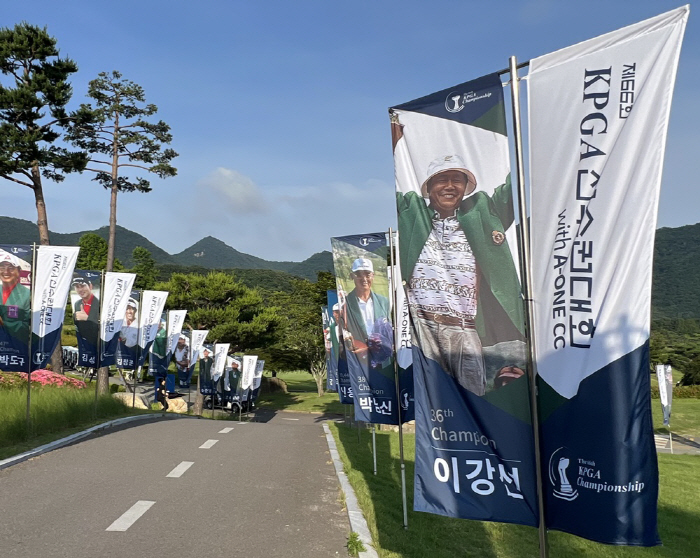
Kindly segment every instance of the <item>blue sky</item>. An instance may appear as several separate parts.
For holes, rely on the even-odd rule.
[[[75,0],[65,2],[25,0],[4,5],[0,25],[10,27],[21,21],[47,27],[63,54],[77,61],[80,71],[72,77],[74,107],[84,101],[88,82],[100,72],[115,70],[144,87],[148,101],[158,105],[158,115],[172,127],[178,177],[152,181],[153,192],[118,195],[118,223],[143,235],[173,254],[210,234],[239,250],[268,259],[299,261],[330,247],[329,237],[385,230],[395,224],[393,169],[387,108],[506,67],[511,54],[523,61],[678,7],[680,3],[662,0],[568,2],[561,0],[504,1],[438,0],[309,1],[209,0],[182,4],[157,0],[107,2]],[[675,227],[699,222],[700,192],[693,181],[700,175],[700,111],[696,105],[700,84],[700,42],[691,5],[674,96],[659,213],[659,226]],[[109,195],[87,175],[71,175],[62,184],[44,183],[51,230],[73,232],[108,225]],[[3,180],[1,214],[36,221],[32,191]]]

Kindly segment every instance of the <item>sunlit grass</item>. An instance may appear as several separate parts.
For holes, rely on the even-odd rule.
[[[404,435],[408,508],[408,530],[403,530],[398,433],[377,432],[377,451],[378,475],[372,475],[371,432],[362,429],[359,438],[356,429],[329,423],[334,436],[348,477],[356,493],[381,558],[451,558],[456,557],[529,558],[538,556],[538,532],[533,528],[499,523],[461,520],[412,511],[415,436]],[[597,557],[684,558],[697,555],[700,544],[700,531],[697,527],[700,516],[700,501],[697,497],[697,487],[700,483],[700,456],[661,454],[659,458],[660,477],[659,530],[664,546],[651,548],[621,547],[602,545],[560,532],[549,532],[550,554],[551,558]]]

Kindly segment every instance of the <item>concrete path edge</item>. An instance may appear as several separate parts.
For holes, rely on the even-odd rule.
[[[360,508],[354,491],[344,471],[343,465],[338,452],[336,443],[327,424],[325,422],[323,426],[330,453],[339,482],[345,498],[345,503],[348,514],[351,530],[357,533],[366,550],[359,553],[359,558],[378,558],[378,555],[373,546],[372,538],[366,521]]]
[[[169,420],[183,418],[200,418],[187,415],[169,414],[147,414],[127,417],[117,419],[100,424],[85,430],[27,451],[0,461],[0,470],[7,468],[54,450],[76,442],[96,433],[118,427],[133,422],[146,421]]]

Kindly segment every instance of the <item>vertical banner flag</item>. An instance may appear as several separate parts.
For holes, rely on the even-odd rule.
[[[168,313],[168,330],[167,339],[168,355],[170,356],[174,354],[179,343],[181,334],[187,311],[185,310],[170,310]]]
[[[659,390],[660,401],[662,406],[663,418],[663,425],[669,427],[670,425],[670,421],[672,402],[673,386],[672,367],[669,365],[658,364],[656,367],[656,371]]]
[[[124,320],[121,327],[117,349],[116,363],[117,369],[133,370],[137,368],[139,347],[138,345],[139,333],[139,307],[141,299],[141,291],[137,290],[132,290],[127,303]]]
[[[155,338],[150,348],[149,365],[149,373],[156,378],[167,375],[170,357],[168,353],[167,318],[167,312],[163,312],[161,315]]]
[[[339,237],[331,239],[338,292],[344,294],[345,306],[343,316],[345,324],[343,338],[354,399],[354,410],[356,419],[364,422],[382,424],[398,424],[398,418],[393,350],[393,329],[390,317],[389,288],[387,269],[388,250],[385,232]]]
[[[32,298],[33,317],[32,322],[32,370],[43,368],[50,358],[60,339],[68,296],[80,247],[50,246],[39,246],[37,251],[34,287]]]
[[[321,307],[321,311],[323,334],[325,354],[326,372],[326,391],[337,392],[336,380],[337,370],[334,376],[332,370],[333,364],[331,353],[332,344],[330,330],[330,318],[328,306],[325,305]]]
[[[241,377],[239,385],[241,396],[241,401],[246,401],[248,398],[248,391],[252,388],[254,379],[257,361],[258,357],[254,355],[245,355],[243,357]]]
[[[240,364],[238,360],[230,356],[226,356],[226,364],[223,376],[223,401],[227,403],[240,401],[240,397],[238,393],[238,385],[240,378]]]
[[[0,370],[27,372],[29,359],[29,342],[31,323],[31,297],[30,293],[32,277],[32,247],[21,245],[0,245],[0,279],[2,283],[2,305],[0,305]]]
[[[265,361],[263,360],[257,360],[255,370],[255,372],[252,389],[252,400],[256,401],[260,390],[263,373]]]
[[[93,368],[98,367],[98,351],[101,285],[101,271],[94,271],[74,270],[70,295],[79,353],[77,366]]]
[[[189,376],[191,379],[195,366],[199,360],[201,355],[200,354],[209,331],[210,330],[194,330],[191,332],[190,353],[190,359]]]
[[[211,345],[204,345],[201,350],[200,354],[198,376],[199,388],[201,395],[211,395],[213,392],[213,385],[212,381],[214,358],[213,359],[214,352]]]
[[[413,331],[413,369],[415,385],[416,445],[414,509],[453,517],[538,525],[535,471],[524,336],[524,308],[516,264],[515,224],[502,84],[496,73],[444,90],[391,109],[397,197],[401,276],[405,284]]]
[[[227,363],[227,355],[230,347],[230,343],[214,344],[214,363],[213,363],[211,379],[212,385],[212,393],[222,393],[223,387],[222,376]]]
[[[548,468],[545,478],[546,526],[608,544],[660,545],[657,529],[658,472],[652,428],[649,363],[650,306],[653,250],[661,175],[670,106],[680,48],[689,9],[685,7],[530,61],[528,87],[534,320],[534,340],[541,416],[542,464]]]
[[[397,322],[394,326],[397,339],[395,357],[397,361],[399,381],[399,402],[401,413],[401,421],[405,423],[415,419],[415,405],[414,390],[412,344],[409,309],[402,283],[399,261],[396,256],[399,252],[398,243],[398,235],[395,233],[394,242],[396,264],[388,270],[390,289],[396,288],[396,303],[398,309],[396,313]]]
[[[156,291],[144,290],[141,296],[141,308],[139,326],[139,355],[138,366],[142,366],[147,355],[157,335],[164,307],[169,293],[162,291]]]
[[[327,297],[328,319],[328,332],[330,344],[330,366],[328,370],[328,377],[333,379],[328,381],[329,391],[340,392],[339,381],[339,366],[340,338],[339,325],[340,314],[337,294],[337,290],[327,290]],[[330,385],[333,385],[333,389],[331,389]]]
[[[104,290],[100,313],[100,338],[101,342],[99,366],[103,367],[116,364],[116,352],[122,325],[124,321],[126,310],[136,275],[129,273],[106,272],[104,283]]]

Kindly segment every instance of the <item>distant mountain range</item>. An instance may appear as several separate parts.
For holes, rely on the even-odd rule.
[[[332,254],[328,251],[320,252],[301,262],[286,261],[282,262],[267,260],[241,252],[211,236],[205,237],[190,247],[177,254],[171,255],[141,235],[117,225],[115,255],[126,267],[132,266],[132,252],[137,245],[149,250],[156,262],[161,265],[197,266],[212,269],[264,269],[281,271],[315,281],[318,271],[333,271]],[[0,217],[0,244],[31,244],[39,241],[38,229],[35,223],[25,220],[8,217]],[[50,232],[51,242],[56,245],[77,245],[81,236],[88,233],[94,233],[105,239],[108,239],[109,227],[103,227],[98,229],[69,233]]]
[[[700,223],[676,228],[660,228],[656,232],[652,301],[653,318],[689,318],[700,319]],[[332,254],[328,251],[320,252],[301,262],[283,261],[270,261],[240,252],[210,235],[177,254],[169,254],[139,234],[118,226],[117,235],[116,257],[127,267],[132,266],[131,254],[135,246],[140,246],[149,250],[158,264],[165,266],[188,266],[211,269],[276,270],[315,281],[318,271],[333,271]],[[36,224],[29,221],[7,217],[0,217],[0,244],[31,244],[39,241]],[[77,245],[81,236],[92,231],[107,240],[108,226],[96,230],[65,234],[51,232],[51,242],[60,245]],[[261,281],[257,275],[254,280]]]

